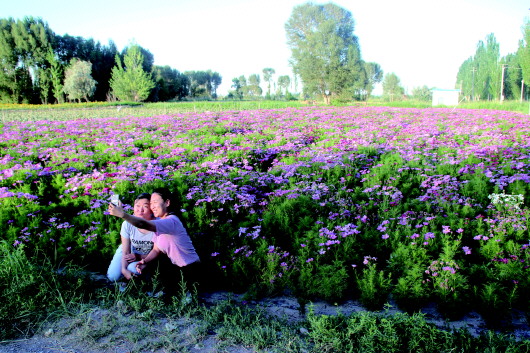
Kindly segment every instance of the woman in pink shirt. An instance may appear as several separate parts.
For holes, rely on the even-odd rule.
[[[170,268],[160,268],[162,280],[166,294],[170,296],[177,294],[179,287],[179,283],[183,278],[186,283],[187,289],[191,291],[198,283],[198,276],[200,261],[199,257],[186,230],[182,224],[179,218],[170,211],[171,203],[171,193],[165,189],[157,189],[151,194],[150,205],[152,212],[157,219],[152,220],[148,220],[128,214],[119,206],[109,204],[109,214],[120,218],[136,227],[154,232],[153,240],[154,244],[153,248],[150,253],[137,264],[137,269],[139,273],[151,262],[157,258],[161,253],[167,255],[171,263]]]

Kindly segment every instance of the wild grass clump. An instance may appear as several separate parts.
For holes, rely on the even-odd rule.
[[[66,314],[80,303],[89,301],[94,293],[93,284],[87,273],[76,266],[57,267],[53,265],[44,253],[37,251],[27,254],[23,246],[13,249],[12,245],[0,240],[0,299],[3,303],[0,307],[0,339],[30,335],[48,316],[59,313]]]
[[[316,315],[310,310],[308,315],[309,331],[309,336],[314,344],[314,350],[324,352],[438,352],[492,352],[496,351],[509,352],[527,351],[530,347],[530,341],[518,341],[514,337],[488,332],[474,338],[470,333],[463,329],[454,331],[448,331],[436,328],[433,324],[426,322],[423,314],[417,314],[409,315],[404,313],[390,315],[386,313],[361,312],[352,314],[348,316],[340,315]]]

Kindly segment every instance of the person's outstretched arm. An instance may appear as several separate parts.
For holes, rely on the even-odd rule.
[[[109,202],[108,212],[112,215],[121,218],[125,221],[138,228],[150,231],[156,231],[156,227],[154,223],[146,220],[142,218],[131,215],[125,212],[121,206],[117,206]]]

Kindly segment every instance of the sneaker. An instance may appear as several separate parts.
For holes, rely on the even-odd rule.
[[[120,292],[124,292],[125,291],[127,287],[127,283],[121,282],[120,281],[118,288]]]
[[[164,294],[164,292],[162,291],[158,291],[160,292],[157,292],[153,294],[153,292],[148,292],[146,293],[148,297],[158,298],[163,296]]]

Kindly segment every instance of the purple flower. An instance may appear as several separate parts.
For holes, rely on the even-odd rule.
[[[471,249],[469,247],[465,246],[463,247],[462,248],[463,252],[464,250],[465,255],[467,255],[471,254]]]

